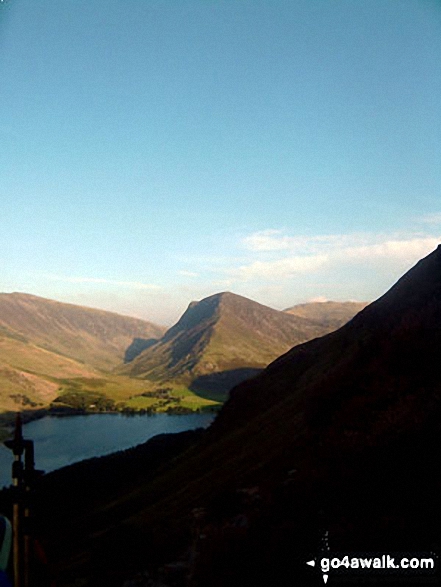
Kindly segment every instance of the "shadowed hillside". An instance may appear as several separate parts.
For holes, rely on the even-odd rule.
[[[352,321],[335,332],[293,348],[256,377],[237,386],[212,426],[197,444],[149,483],[124,490],[120,497],[107,501],[104,491],[99,511],[86,512],[77,527],[81,541],[67,535],[59,542],[65,528],[54,527],[50,539],[67,585],[73,584],[72,577],[89,577],[90,585],[122,585],[122,573],[117,580],[111,558],[121,554],[121,531],[128,539],[131,569],[155,571],[161,563],[180,560],[192,577],[191,585],[221,587],[324,584],[321,576],[305,566],[305,561],[319,554],[320,538],[326,529],[332,550],[343,552],[366,551],[401,552],[436,551],[441,533],[441,364],[438,357],[441,341],[441,247],[416,265],[389,292],[358,314]],[[192,542],[192,508],[203,506],[198,530],[205,536],[204,545]],[[164,580],[164,585],[189,585],[184,581]],[[405,584],[437,584],[423,578]],[[377,584],[397,584],[391,580]]]

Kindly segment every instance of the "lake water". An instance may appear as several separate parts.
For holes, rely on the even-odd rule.
[[[129,448],[142,443],[156,435],[164,433],[175,433],[210,425],[215,415],[211,413],[204,414],[176,415],[159,414],[126,416],[121,414],[103,414],[68,416],[63,417],[47,416],[24,425],[23,436],[34,441],[35,451],[35,467],[48,472],[82,460]],[[1,444],[0,449],[0,487],[11,484],[11,466],[13,458],[12,452]]]

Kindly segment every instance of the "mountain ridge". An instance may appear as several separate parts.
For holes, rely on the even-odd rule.
[[[285,312],[309,319],[318,321],[336,330],[349,321],[355,315],[367,306],[370,302],[357,302],[353,301],[337,302],[328,300],[321,302],[312,302],[297,304],[284,310]]]
[[[57,398],[60,388],[75,386],[75,381],[101,381],[104,385],[103,372],[109,373],[124,357],[124,353],[136,337],[145,339],[160,336],[165,329],[148,322],[104,311],[60,302],[25,293],[0,294],[0,409],[12,411],[25,408],[46,407]]]
[[[108,367],[115,364],[135,337],[158,337],[163,333],[164,328],[143,320],[106,311],[57,301],[25,293],[0,294],[0,325],[10,333],[21,336],[46,349],[80,361],[89,362],[96,367]],[[93,345],[98,346],[95,358],[93,351]]]
[[[192,302],[176,324],[168,329],[134,318],[102,310],[65,303],[22,292],[9,293],[0,294],[0,379],[2,383],[1,404],[4,409],[13,410],[22,405],[44,407],[72,389],[79,405],[83,405],[82,391],[89,397],[94,390],[119,402],[130,401],[126,408],[135,410],[150,407],[153,400],[139,392],[154,390],[158,383],[169,382],[176,386],[176,406],[212,405],[224,400],[228,388],[256,374],[273,359],[296,343],[321,334],[330,327],[301,317],[293,317],[231,292],[221,292],[197,302]],[[143,365],[140,374],[144,381],[120,381],[123,389],[113,377],[132,375],[145,358],[138,358],[146,349],[153,354],[153,365],[147,364],[147,377]],[[114,370],[123,360],[124,367]],[[180,393],[187,388],[185,398]]]
[[[212,377],[230,372],[240,376],[239,370],[244,370],[243,375],[250,376],[247,370],[263,368],[277,356],[289,349],[293,345],[324,334],[330,330],[318,322],[270,308],[259,303],[231,292],[220,292],[197,302],[191,302],[187,309],[175,325],[170,328],[158,342],[144,351],[129,364],[123,368],[123,372],[135,376],[165,381],[175,378],[190,384],[197,379]]]

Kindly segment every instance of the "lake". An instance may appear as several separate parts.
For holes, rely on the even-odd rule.
[[[93,457],[101,456],[138,445],[159,434],[166,433],[175,433],[202,427],[208,427],[215,417],[213,413],[178,415],[157,414],[149,415],[98,414],[57,417],[48,416],[31,422],[23,426],[23,437],[34,441],[35,451],[35,467],[48,472],[79,461]],[[11,466],[13,458],[12,452],[2,445],[0,447],[0,487],[11,484]]]

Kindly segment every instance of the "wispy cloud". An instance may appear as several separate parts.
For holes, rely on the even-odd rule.
[[[325,265],[329,258],[325,255],[316,255],[301,257],[300,256],[288,257],[272,261],[255,261],[247,265],[243,265],[228,272],[239,280],[245,280],[257,278],[274,279],[285,278],[289,278],[297,274],[313,272]]]
[[[281,230],[269,229],[268,230],[260,231],[248,236],[243,239],[243,244],[247,250],[255,252],[274,251],[288,250],[292,252],[297,252],[303,255],[320,252],[325,249],[347,246],[356,242],[362,242],[366,241],[366,235],[359,234],[343,235],[345,234],[335,235],[297,236],[292,236],[284,235]]]
[[[192,277],[192,278],[200,276],[199,275],[199,273],[191,271],[183,270],[178,271],[179,275],[186,277]]]
[[[418,220],[420,223],[437,226],[435,225],[441,225],[441,212],[437,212],[439,213],[434,213],[428,214],[418,218]]]
[[[118,286],[131,289],[139,289],[156,290],[161,288],[155,284],[150,284],[134,281],[125,281],[101,278],[68,276],[48,275],[47,277],[54,281],[60,281],[65,283],[80,284],[104,284],[114,286]]]
[[[372,243],[359,246],[345,248],[337,252],[336,256],[352,260],[373,259],[399,259],[407,261],[417,260],[426,255],[436,248],[440,242],[441,238],[431,237],[384,240],[384,242]]]
[[[341,268],[348,264],[384,263],[390,262],[411,264],[435,249],[441,241],[441,237],[416,234],[411,235],[366,233],[309,236],[288,236],[277,230],[271,229],[252,234],[243,239],[243,245],[256,257],[265,254],[266,260],[252,259],[247,263],[228,270],[229,274],[239,280],[267,279],[288,279],[299,274],[316,274],[326,268]]]

